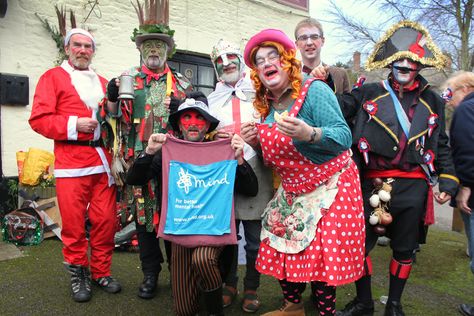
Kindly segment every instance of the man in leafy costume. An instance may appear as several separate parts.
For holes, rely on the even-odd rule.
[[[141,56],[141,66],[132,67],[121,75],[130,75],[133,79],[134,99],[123,99],[118,94],[120,83],[115,78],[108,83],[108,99],[109,109],[116,113],[118,117],[114,161],[112,169],[119,185],[122,185],[119,194],[120,205],[125,210],[130,209],[135,219],[141,264],[144,275],[143,281],[139,288],[138,296],[145,299],[154,298],[163,256],[156,236],[155,227],[158,222],[160,201],[155,201],[154,190],[155,183],[151,182],[144,186],[123,186],[123,178],[125,170],[146,147],[150,135],[154,133],[165,133],[171,129],[168,121],[170,112],[169,105],[171,96],[181,98],[185,96],[185,92],[192,89],[191,84],[181,75],[171,70],[167,63],[168,58],[175,52],[174,33],[168,26],[168,1],[146,1],[144,6],[137,0],[135,8],[139,19],[140,26],[134,29],[131,39],[135,42]],[[165,244],[169,258],[169,246]]]

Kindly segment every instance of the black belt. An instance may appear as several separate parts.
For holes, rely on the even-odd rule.
[[[100,140],[79,141],[69,140],[61,141],[63,142],[72,145],[86,146],[93,147],[103,147],[104,145],[102,139],[98,139]]]

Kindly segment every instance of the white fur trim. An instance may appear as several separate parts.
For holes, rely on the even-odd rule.
[[[63,61],[61,67],[70,74],[71,79],[71,83],[79,95],[81,99],[86,105],[89,109],[98,109],[98,105],[102,98],[103,98],[104,94],[98,75],[94,71],[90,70],[77,70],[72,67],[67,61]]]
[[[74,28],[67,32],[64,42],[64,46],[67,46],[69,43],[71,36],[75,34],[80,34],[86,36],[92,40],[93,48],[95,52],[95,46],[96,46],[94,37],[87,31],[83,29],[78,28]]]
[[[90,175],[95,174],[105,173],[106,171],[104,167],[105,166],[95,166],[93,167],[78,168],[68,169],[55,169],[54,171],[54,175],[56,178],[60,178],[77,177]]]
[[[67,139],[70,140],[76,140],[78,139],[77,124],[78,117],[76,116],[69,116],[69,118],[67,124]]]
[[[115,180],[111,173],[110,167],[106,158],[103,148],[99,147],[95,147],[95,148],[99,155],[103,164],[104,169],[105,169],[108,176],[108,183],[109,187],[114,184],[115,184]]]
[[[100,123],[94,131],[93,140],[99,140],[101,134]],[[97,110],[95,109],[93,109],[91,118],[96,119],[97,117]]]

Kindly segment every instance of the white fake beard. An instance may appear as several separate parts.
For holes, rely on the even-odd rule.
[[[240,78],[241,77],[241,73],[239,71],[235,71],[235,72],[229,74],[223,73],[220,77],[220,79],[224,81],[226,83],[233,83],[237,82]]]
[[[95,72],[89,70],[83,71],[75,70],[70,73],[71,77],[71,82],[74,87],[79,95],[81,100],[86,104],[89,109],[97,110],[100,101],[104,95],[99,78]]]

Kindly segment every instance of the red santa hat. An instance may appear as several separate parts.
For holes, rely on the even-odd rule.
[[[95,45],[95,40],[91,33],[83,29],[79,28],[74,28],[70,30],[69,30],[66,35],[64,41],[64,46],[67,46],[69,43],[71,37],[75,34],[80,34],[85,36],[91,39],[93,45],[93,49],[95,52],[96,43]]]

